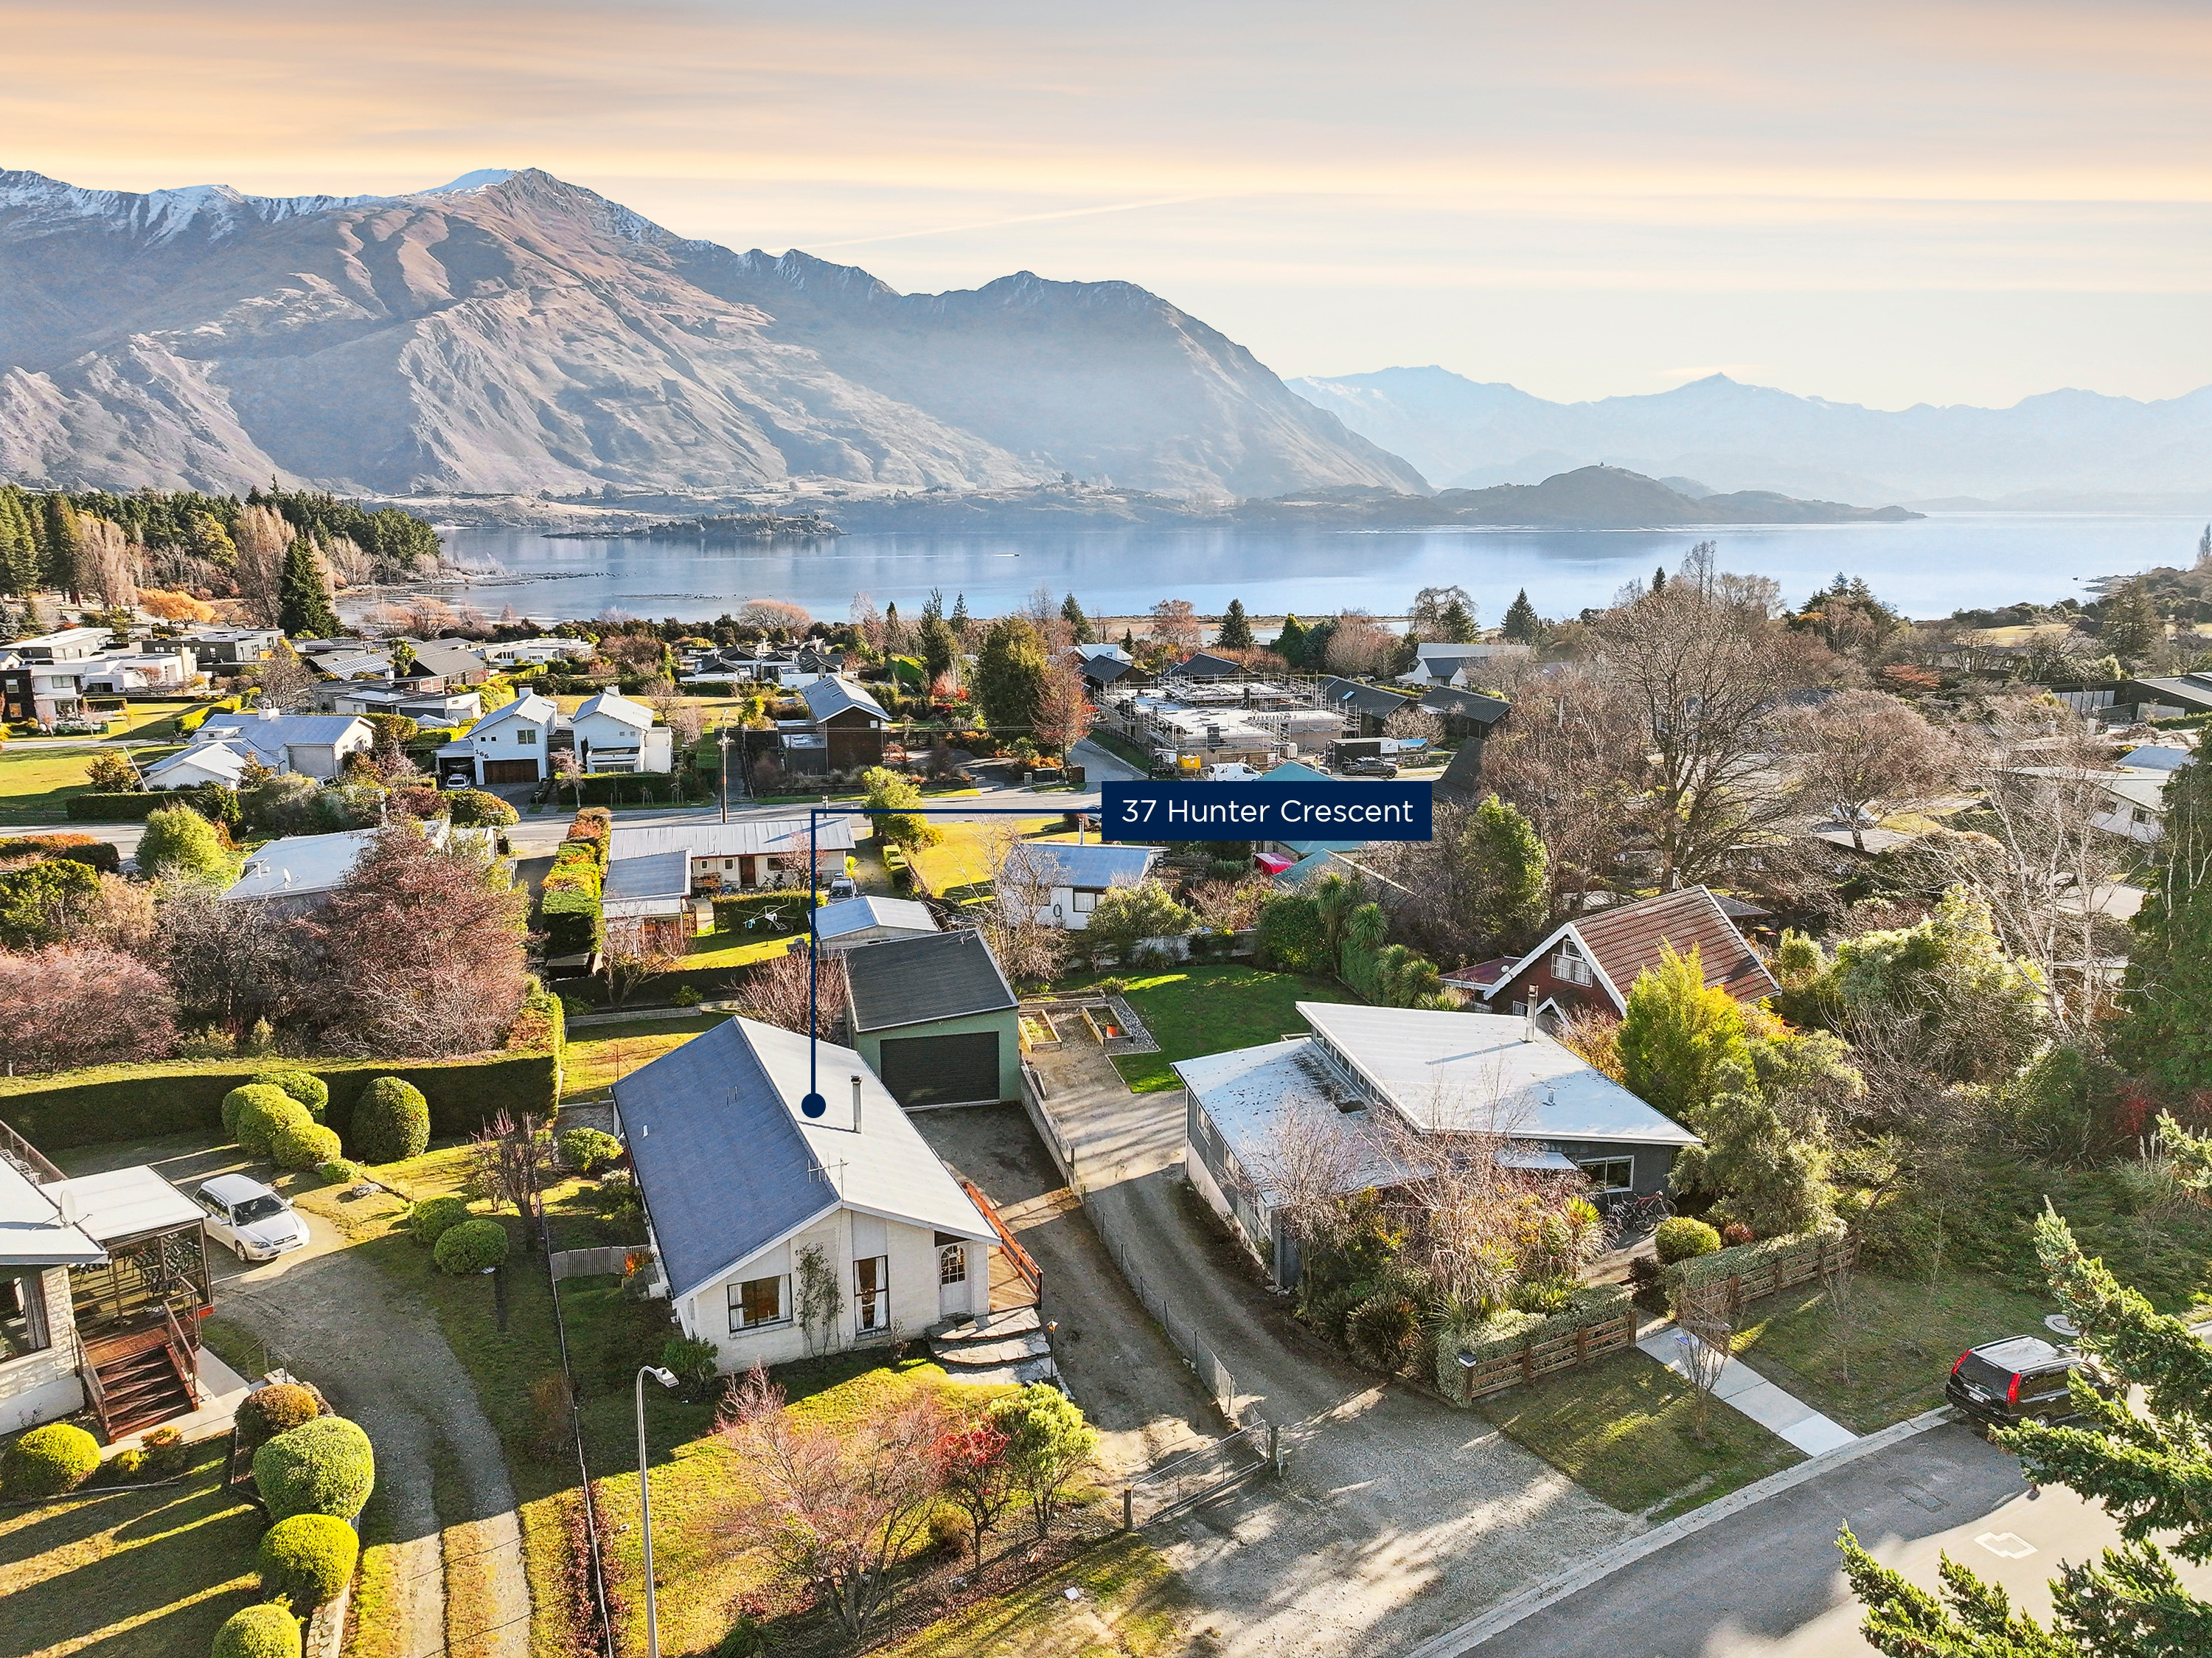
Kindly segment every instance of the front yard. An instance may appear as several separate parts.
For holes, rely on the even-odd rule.
[[[1062,821],[1055,816],[949,821],[933,820],[941,837],[936,845],[910,851],[905,856],[917,879],[929,893],[951,902],[967,903],[990,897],[994,873],[992,852],[994,838],[1004,833],[1007,824],[1015,826],[1024,838],[1054,838],[1037,832]]]
[[[564,1100],[599,1099],[606,1095],[616,1081],[720,1023],[726,1015],[707,1013],[680,1018],[642,1019],[575,1027],[566,1042],[562,1075]]]
[[[1118,1056],[1114,1062],[1132,1090],[1142,1094],[1180,1088],[1172,1062],[1272,1042],[1307,1027],[1294,1004],[1299,1001],[1344,1003],[1358,1000],[1353,992],[1334,978],[1270,972],[1240,964],[1194,965],[1125,978],[1125,999],[1159,1045],[1159,1053]],[[1064,986],[1079,990],[1097,983],[1097,976],[1087,975]]]

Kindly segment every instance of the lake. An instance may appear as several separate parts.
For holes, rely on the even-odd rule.
[[[544,620],[594,617],[610,609],[649,618],[711,619],[756,597],[793,600],[821,619],[842,619],[856,592],[913,616],[933,586],[983,616],[1008,613],[1042,582],[1056,597],[1072,590],[1091,615],[1139,614],[1162,598],[1188,599],[1200,613],[1218,613],[1235,597],[1254,615],[1334,613],[1346,607],[1401,615],[1422,586],[1460,584],[1478,600],[1484,625],[1494,625],[1522,587],[1541,613],[1558,617],[1607,603],[1622,583],[1663,563],[1671,570],[1697,539],[1717,541],[1721,569],[1773,576],[1794,605],[1840,571],[1863,577],[1884,600],[1917,617],[1941,617],[1957,608],[2064,599],[2101,576],[2194,561],[2199,523],[2177,515],[1946,514],[1904,523],[1607,532],[1459,529],[1395,530],[1115,528],[1078,533],[857,533],[820,543],[713,546],[671,540],[554,539],[531,532],[447,530],[448,557],[466,568],[490,572],[446,593],[496,616],[505,606]]]

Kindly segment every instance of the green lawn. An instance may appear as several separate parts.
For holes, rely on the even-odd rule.
[[[1010,1594],[980,1603],[879,1649],[884,1658],[1144,1658],[1180,1649],[1188,1598],[1164,1557],[1139,1534],[1117,1537]],[[1070,1602],[1061,1591],[1070,1584],[1082,1590],[1080,1600]]]
[[[994,838],[1003,832],[1007,820],[936,822],[940,838],[936,845],[908,852],[908,863],[931,894],[960,903],[989,896],[994,873],[991,856]],[[1060,823],[1058,818],[1042,816],[1011,820],[1025,838],[1040,838],[1036,832]]]
[[[562,1070],[563,1099],[591,1099],[605,1095],[616,1081],[722,1021],[726,1015],[703,1014],[686,1018],[639,1020],[574,1027],[565,1044]]]
[[[1795,1448],[1722,1402],[1710,1404],[1703,1432],[1695,1424],[1693,1392],[1673,1371],[1639,1351],[1630,1350],[1489,1397],[1477,1407],[1507,1436],[1543,1458],[1610,1505],[1625,1513],[1645,1515],[1655,1522],[1680,1515],[1802,1459]]]
[[[94,750],[86,747],[45,747],[13,741],[0,753],[0,813],[60,816],[69,798],[89,790],[85,771]]]
[[[1974,1272],[1948,1272],[1937,1287],[1861,1271],[1851,1280],[1850,1329],[1841,1328],[1819,1283],[1798,1285],[1750,1304],[1747,1314],[1754,1320],[1739,1335],[1735,1350],[1753,1367],[1790,1393],[1859,1434],[1867,1434],[1940,1405],[1950,1365],[1967,1349],[2005,1336],[2042,1332],[2042,1318],[2058,1308],[2051,1297],[2027,1294],[1995,1277]]]
[[[1173,1062],[1265,1043],[1308,1028],[1294,1006],[1297,1002],[1348,1003],[1358,998],[1337,980],[1318,977],[1266,972],[1243,964],[1196,965],[1128,978],[1126,999],[1160,1046],[1159,1053],[1116,1057],[1115,1063],[1133,1090],[1139,1093],[1176,1088],[1182,1084],[1170,1067]],[[1097,982],[1095,977],[1073,981],[1078,986]]]
[[[228,1436],[200,1442],[201,1459],[185,1484],[35,1507],[0,1509],[0,1653],[6,1658],[41,1658],[87,1650],[107,1658],[167,1658],[207,1652],[216,1629],[236,1610],[257,1599],[254,1556],[264,1523],[257,1509],[221,1486]]]
[[[788,953],[797,933],[769,937],[740,932],[708,934],[695,939],[681,966],[686,970],[725,969],[750,966],[760,961],[778,958]]]

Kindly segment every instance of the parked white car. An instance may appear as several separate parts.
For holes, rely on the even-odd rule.
[[[1246,764],[1230,762],[1206,766],[1202,775],[1205,780],[1228,782],[1249,782],[1262,780],[1264,774]]]
[[[269,1259],[305,1246],[309,1239],[307,1226],[287,1200],[264,1184],[241,1174],[229,1174],[207,1181],[196,1189],[195,1199],[208,1214],[207,1229],[219,1241],[229,1247],[241,1261]]]

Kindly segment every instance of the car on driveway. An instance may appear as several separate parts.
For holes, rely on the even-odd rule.
[[[206,1229],[244,1261],[264,1261],[305,1246],[310,1239],[307,1225],[285,1198],[266,1185],[241,1174],[221,1175],[199,1186],[194,1198],[207,1214]]]
[[[1984,1344],[1963,1353],[1954,1364],[1945,1390],[1948,1399],[1971,1417],[1987,1425],[2012,1428],[2029,1420],[2045,1422],[2062,1420],[2077,1414],[2069,1385],[2069,1375],[2078,1370],[2100,1394],[2108,1398],[2118,1393],[2118,1386],[2076,1349],[2058,1347],[2038,1337],[2021,1336]]]
[[[1370,756],[1352,759],[1344,762],[1339,769],[1340,775],[1351,777],[1370,777],[1395,778],[1400,770],[1394,762],[1380,757]]]

